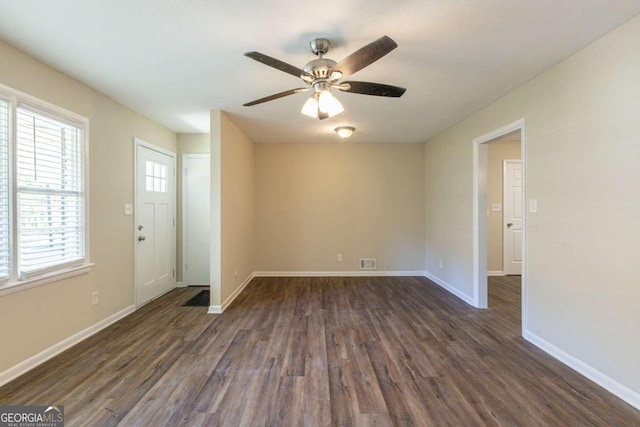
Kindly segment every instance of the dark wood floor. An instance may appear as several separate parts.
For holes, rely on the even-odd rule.
[[[0,404],[65,404],[66,426],[178,426],[182,425],[273,426],[377,425],[458,426],[640,426],[639,412],[520,338],[519,277],[490,279],[490,310],[475,310],[423,278],[263,278],[255,279],[223,315],[206,315],[206,308],[179,307],[199,289],[177,289],[0,389]]]

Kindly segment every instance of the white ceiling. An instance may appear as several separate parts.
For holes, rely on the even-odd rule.
[[[370,142],[422,142],[456,123],[640,13],[640,0],[326,0],[321,2],[245,0],[0,0],[0,38],[177,132],[208,132],[210,109],[224,109],[254,142],[310,142],[337,141],[332,129],[342,124],[358,128],[351,141]],[[252,107],[242,107],[243,103],[302,85],[299,79],[244,57],[242,53],[255,50],[300,67],[313,58],[307,47],[312,37],[326,37],[334,44],[327,57],[337,61],[384,34],[398,42],[399,48],[349,79],[384,83],[406,87],[408,92],[400,99],[336,93],[347,111],[323,122],[303,116],[299,111],[309,94],[302,93]]]

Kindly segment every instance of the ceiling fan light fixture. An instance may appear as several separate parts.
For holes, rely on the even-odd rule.
[[[333,101],[329,112],[328,113],[329,117],[332,117],[343,112],[344,108],[341,102],[335,97],[333,97]]]
[[[330,107],[332,106],[334,97],[328,89],[324,89],[319,92],[318,103],[319,111],[325,113],[329,113]]]
[[[349,138],[354,133],[355,129],[354,127],[348,126],[343,126],[335,128],[335,131],[338,135],[339,136],[344,139]]]
[[[315,94],[309,98],[305,103],[302,108],[301,113],[310,117],[314,118],[318,118],[318,104],[317,95]]]
[[[390,52],[397,47],[397,43],[387,36],[383,36],[349,55],[339,62],[323,57],[330,49],[330,40],[319,38],[311,41],[310,50],[318,57],[308,62],[302,69],[256,51],[246,52],[245,56],[276,69],[299,78],[304,82],[306,86],[288,90],[243,104],[245,106],[251,106],[278,99],[301,92],[313,90],[315,95],[306,101],[301,111],[304,115],[322,120],[337,115],[344,111],[343,105],[331,92],[331,88],[336,88],[341,91],[356,94],[390,97],[401,97],[407,89],[400,87],[377,83],[356,81],[339,81],[370,65]]]
[[[330,118],[344,111],[344,108],[340,101],[327,89],[320,91],[318,99],[318,110],[323,113],[326,113]]]
[[[330,82],[331,81],[334,81],[339,80],[343,76],[342,72],[338,71],[332,71],[329,77]]]

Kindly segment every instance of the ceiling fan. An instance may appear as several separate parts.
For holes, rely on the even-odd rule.
[[[309,45],[310,51],[319,57],[309,62],[301,69],[271,57],[255,51],[244,53],[247,57],[302,79],[306,86],[285,91],[243,104],[245,106],[251,106],[301,92],[314,91],[313,95],[306,101],[301,112],[306,115],[322,120],[340,113],[345,110],[339,100],[331,93],[331,89],[336,89],[350,93],[389,97],[401,97],[407,89],[400,87],[377,83],[357,81],[340,81],[371,64],[384,56],[397,47],[397,43],[388,36],[383,36],[353,53],[337,63],[330,59],[322,57],[329,51],[330,45],[329,40],[322,38],[313,39]]]

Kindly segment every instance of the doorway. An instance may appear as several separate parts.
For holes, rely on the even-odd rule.
[[[499,256],[501,260],[502,267],[501,271],[491,271],[497,275],[504,275],[504,246],[506,237],[512,237],[510,244],[516,244],[511,248],[512,254],[521,257],[521,295],[522,327],[526,325],[526,298],[525,285],[526,263],[525,252],[526,216],[524,208],[526,187],[525,182],[526,169],[525,130],[525,120],[521,119],[494,131],[473,139],[473,176],[474,180],[473,197],[473,208],[474,214],[473,225],[473,301],[475,306],[479,308],[488,308],[488,281],[487,277],[489,272],[488,226],[492,213],[500,213],[499,227],[507,229],[502,235]],[[500,204],[488,201],[488,174],[489,144],[502,140],[514,135],[518,136],[520,152],[520,170],[512,175],[519,178],[520,182],[509,185],[520,185],[521,190],[515,200],[512,200],[511,208],[515,207],[515,211],[509,215],[520,216],[517,226],[514,221],[506,221],[502,211],[506,201]],[[508,229],[521,228],[517,236]],[[501,187],[500,192],[504,192],[503,181],[500,180]]]
[[[182,154],[182,279],[184,284],[188,286],[201,286],[210,284],[210,154]]]
[[[138,307],[162,295],[175,287],[175,170],[176,154],[135,138],[135,256],[134,271],[135,302]]]

